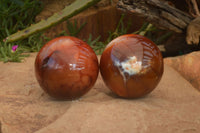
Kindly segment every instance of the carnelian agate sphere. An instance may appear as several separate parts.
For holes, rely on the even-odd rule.
[[[52,40],[45,45],[43,47],[39,52],[36,58],[35,63],[35,71],[37,80],[42,88],[46,92],[51,96],[58,99],[74,99],[78,98],[82,96],[89,91],[94,84],[97,78],[99,70],[98,60],[96,55],[90,46],[81,40],[75,37],[63,36],[64,37],[59,37]]]
[[[140,35],[128,34],[129,35],[124,35],[117,38],[110,42],[105,49],[101,57],[100,64],[100,71],[103,79],[105,83],[114,93],[123,98],[136,98],[144,96],[152,91],[156,87],[160,80],[162,76],[163,72],[163,59],[161,53],[156,45],[150,40]]]

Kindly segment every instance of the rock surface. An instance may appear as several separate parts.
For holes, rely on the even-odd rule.
[[[200,90],[200,60],[199,62],[200,58],[200,52],[193,52],[191,53],[186,55],[174,57],[165,58],[164,62],[175,69],[176,70],[186,79],[196,88],[199,90]]]
[[[165,65],[164,75],[160,83],[152,93],[145,97],[138,99],[129,100],[125,99],[120,99],[111,93],[104,84],[100,76],[99,76],[98,80],[92,90],[80,99],[72,101],[57,101],[51,98],[45,93],[41,89],[36,81],[34,73],[34,61],[36,54],[30,54],[32,55],[23,62],[25,63],[0,63],[0,133],[82,133],[102,133],[106,132],[111,133],[162,133],[199,133],[200,129],[200,109],[199,105],[200,101],[200,94],[192,85],[173,69]]]

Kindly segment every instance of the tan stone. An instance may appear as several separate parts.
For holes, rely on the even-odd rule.
[[[165,58],[164,62],[175,69],[176,70],[186,79],[196,88],[200,90],[200,60],[199,62],[200,58],[200,52],[193,52],[191,53],[186,55],[174,57]]]
[[[145,97],[131,100],[121,99],[112,94],[109,89],[105,86],[100,76],[99,76],[98,80],[92,90],[80,99],[72,101],[57,101],[51,98],[41,89],[36,81],[34,74],[34,64],[35,54],[31,54],[31,56],[22,63],[5,63],[0,62],[0,124],[1,133],[80,133],[134,133],[132,132],[141,133],[199,133],[200,129],[200,109],[199,105],[200,101],[200,94],[192,85],[173,69],[165,65],[163,78],[157,87],[152,93]]]

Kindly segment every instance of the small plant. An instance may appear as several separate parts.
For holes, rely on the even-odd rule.
[[[19,41],[11,43],[4,42],[3,39],[12,34],[29,26],[33,23],[34,23],[35,16],[42,10],[42,5],[41,1],[37,0],[1,0],[0,3],[0,54],[0,61],[6,62],[10,61],[11,62],[20,62],[23,58],[28,56],[30,54],[25,54],[23,53],[37,51],[41,46],[41,42],[40,35],[42,34],[36,34],[22,41]],[[11,48],[15,47],[13,46],[17,46],[15,50]]]
[[[127,27],[125,27],[123,22],[124,16],[124,14],[122,14],[117,26],[114,32],[109,32],[109,35],[105,42],[103,42],[99,41],[100,37],[100,36],[93,40],[92,39],[92,35],[90,35],[87,41],[87,42],[94,50],[96,54],[102,54],[107,44],[115,38],[122,35],[127,34],[128,30],[131,25],[130,20]],[[172,35],[172,33],[171,32],[167,32],[164,30],[159,29],[154,26],[150,23],[146,22],[145,21],[143,25],[138,31],[134,32],[133,33],[133,34],[137,34],[142,35],[150,39],[158,45],[160,44]]]
[[[31,25],[33,23],[34,23],[35,16],[42,10],[42,2],[38,0],[1,0],[0,3],[0,40],[2,40],[8,36]]]
[[[87,39],[87,44],[89,44],[93,50],[94,50],[97,55],[102,53],[105,47],[105,43],[104,43],[100,41],[99,40],[101,36],[98,36],[96,39],[92,40],[92,36],[90,33],[88,40]]]
[[[131,25],[130,20],[127,27],[125,27],[123,22],[124,18],[124,16],[126,15],[122,14],[120,19],[114,32],[109,32],[108,31],[109,35],[105,42],[103,42],[99,41],[100,37],[100,36],[93,40],[92,39],[92,35],[90,35],[87,41],[88,44],[94,49],[95,53],[99,55],[102,54],[105,48],[110,41],[117,37],[122,35],[127,34],[127,32],[129,28]]]
[[[25,57],[29,56],[29,54],[21,54],[24,52],[20,49],[18,49],[18,45],[15,45],[11,46],[11,44],[7,44],[2,42],[0,44],[1,45],[0,50],[0,61],[7,62],[21,62],[21,60]]]
[[[86,24],[86,22],[80,25],[80,27],[78,27],[77,20],[74,20],[74,23],[70,22],[72,21],[67,20],[66,23],[67,21],[67,25],[66,25],[68,30],[68,34],[65,30],[61,32],[58,36],[64,36],[62,35],[67,36],[73,36],[77,37],[78,34],[83,28]]]
[[[125,16],[126,15],[122,14],[119,21],[117,26],[114,32],[109,32],[109,37],[107,38],[106,43],[108,43],[115,38],[122,35],[127,34],[128,30],[129,29],[131,25],[130,21],[129,20],[128,24],[126,28],[123,21]]]
[[[37,33],[39,34],[35,34],[31,36],[25,40],[17,41],[18,43],[19,41],[19,48],[24,52],[22,53],[34,52],[38,52],[42,47],[44,43],[50,40],[50,38],[47,38],[47,37],[42,34],[44,33]]]
[[[162,43],[172,35],[172,32],[167,32],[166,30],[162,30],[157,28],[150,23],[146,22],[144,22],[143,26],[137,31],[132,34],[138,34],[146,37],[153,41],[155,44],[160,45]]]
[[[71,22],[67,20],[67,28],[69,32],[69,35],[72,36],[77,36],[80,31],[82,30],[86,23],[84,23],[79,27],[78,28],[77,21],[78,20],[74,20],[74,23]]]

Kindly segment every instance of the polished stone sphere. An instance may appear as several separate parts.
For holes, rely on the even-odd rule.
[[[103,53],[100,60],[100,71],[103,79],[108,88],[117,95],[123,98],[137,98],[142,97],[152,92],[158,84],[162,76],[163,72],[163,59],[160,51],[156,45],[150,40],[140,35],[129,34],[127,35],[123,35],[113,40],[108,44]]]
[[[75,99],[80,97],[87,93],[91,89],[95,83],[98,75],[99,69],[98,60],[96,55],[90,46],[83,41],[77,38],[68,36],[63,36],[54,39],[50,41],[45,45],[41,49],[38,54],[35,61],[35,72],[37,80],[42,89],[51,96],[57,99]]]

